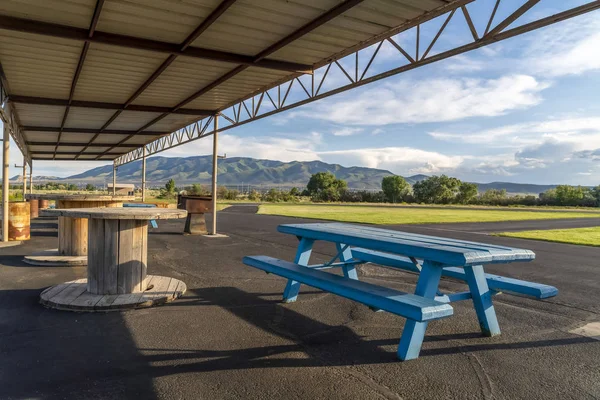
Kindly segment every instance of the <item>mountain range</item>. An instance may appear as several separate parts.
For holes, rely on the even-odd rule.
[[[382,178],[394,174],[387,170],[362,167],[345,167],[338,164],[330,164],[320,161],[286,162],[239,157],[233,157],[219,160],[219,169],[218,182],[222,185],[278,186],[282,188],[305,187],[311,175],[318,172],[331,172],[339,179],[346,180],[350,189],[380,189]],[[152,187],[162,185],[172,177],[178,186],[195,183],[207,184],[211,181],[212,156],[176,157],[167,157],[157,156],[146,159],[147,172],[146,177],[148,186]],[[82,184],[92,183],[97,185],[112,182],[112,165],[106,165],[64,178],[49,176],[36,176],[33,181],[42,182],[60,182]],[[477,183],[480,192],[490,189],[506,189],[508,193],[522,194],[526,193],[537,194],[557,186],[551,185],[521,184],[505,182]],[[117,178],[118,183],[133,183],[139,185],[141,181],[141,160],[118,167]],[[408,183],[413,184],[428,177],[422,174],[405,177]],[[10,181],[14,183],[22,181],[21,176],[15,176]]]

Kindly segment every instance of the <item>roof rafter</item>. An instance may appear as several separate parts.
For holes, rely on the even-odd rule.
[[[59,145],[63,146],[80,147],[88,145],[90,147],[109,147],[112,145],[108,144],[96,143],[90,145],[86,142],[63,142]],[[31,141],[27,141],[26,144],[32,146],[54,146],[56,142]],[[137,148],[140,144],[122,144],[115,147],[124,148]]]
[[[170,54],[195,58],[239,64],[253,65],[257,67],[292,72],[298,72],[311,73],[312,65],[269,59],[264,59],[257,63],[253,62],[253,57],[244,55],[190,46],[183,50],[176,44],[99,31],[95,31],[92,37],[88,36],[88,29],[74,27],[8,16],[0,15],[0,29],[9,30],[67,39],[106,44],[122,47]]]
[[[61,124],[61,128],[59,132],[55,149],[55,153],[58,148],[62,134],[62,129],[63,129],[69,114],[71,102],[72,102],[78,80],[89,49],[89,41],[85,41],[78,62],[72,81],[69,96],[69,100],[64,112]],[[88,32],[88,38],[92,38],[94,34],[104,3],[104,0],[97,0],[96,4]]]
[[[223,0],[198,26],[179,46],[179,51],[184,51],[205,31],[231,6],[234,4],[236,0]],[[115,112],[103,126],[102,129],[104,129],[110,125],[121,113],[125,109],[130,107],[132,102],[142,94],[144,90],[148,88],[176,59],[177,55],[171,54],[151,75],[129,98],[125,103],[122,108]],[[90,145],[96,139],[97,135],[89,141]],[[162,112],[163,114],[171,112],[168,109]],[[81,153],[83,153],[87,148],[87,146],[82,149]]]
[[[21,104],[46,105],[57,106],[67,106],[83,108],[107,109],[114,110],[119,110],[123,108],[123,104],[117,103],[74,100],[70,100],[15,95],[10,95],[8,99],[14,103]],[[159,112],[161,113],[170,111],[171,107],[166,107],[143,105],[129,105],[126,111],[153,112]],[[216,114],[215,110],[194,109],[182,108],[172,113],[175,114],[207,116]]]
[[[74,133],[97,134],[120,135],[129,135],[136,132],[132,130],[105,130],[85,128],[63,128],[63,133]],[[60,131],[60,127],[27,126],[22,126],[24,131],[35,132],[51,132],[56,133]],[[145,131],[143,132],[137,133],[138,135],[149,136],[158,136],[170,133],[166,131]]]
[[[234,76],[244,71],[251,65],[257,65],[265,60],[265,58],[282,48],[310,32],[335,18],[354,7],[363,2],[365,0],[346,0],[322,14],[320,16],[304,25],[295,31],[270,46],[253,57],[250,65],[246,64],[238,66],[204,87],[175,106],[172,113]],[[146,124],[139,129],[140,132],[166,117],[169,113],[164,113]],[[119,144],[129,139],[129,137],[118,143]]]

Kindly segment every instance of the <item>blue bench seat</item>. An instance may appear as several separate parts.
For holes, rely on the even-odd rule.
[[[559,290],[552,286],[505,277],[486,273],[485,276],[488,286],[491,290],[540,299],[544,299],[556,296]],[[352,256],[355,259],[418,273],[420,271],[409,258],[383,252],[360,248],[351,248]],[[459,280],[466,281],[466,275],[464,269],[459,267],[444,267],[442,271],[442,276],[453,278]]]
[[[359,302],[373,308],[380,309],[415,321],[422,322],[447,317],[453,315],[453,309],[450,305],[434,300],[388,288],[378,286],[369,283],[343,277],[293,263],[266,256],[248,256],[243,259],[244,264],[260,269],[266,272],[275,274],[294,281]]]

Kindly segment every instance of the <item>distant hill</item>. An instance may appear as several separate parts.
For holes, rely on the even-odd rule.
[[[305,187],[312,174],[327,171],[348,182],[349,189],[380,189],[382,177],[393,175],[391,171],[362,167],[345,167],[338,164],[329,164],[321,161],[287,162],[238,157],[219,160],[219,184],[228,185],[278,186],[282,188]],[[207,184],[211,181],[212,156],[178,157],[168,157],[156,156],[147,159],[147,182],[151,185],[161,185],[172,178],[180,185],[196,183]],[[34,182],[48,181],[84,184],[90,183],[99,185],[112,181],[112,164],[91,169],[85,172],[65,178],[50,176],[34,176]],[[491,183],[477,183],[480,193],[490,189],[506,189],[509,194],[539,194],[558,185],[521,184],[506,182],[493,182]],[[141,180],[141,161],[136,161],[118,168],[117,178],[120,183],[133,183],[139,185]],[[427,175],[418,174],[405,178],[411,185],[428,177]],[[11,183],[22,183],[22,177],[18,175],[11,178]]]
[[[296,161],[286,162],[237,157],[219,160],[219,183],[225,185],[235,185],[244,184],[289,187],[304,187],[313,173],[329,171],[334,174],[340,179],[347,181],[350,188],[365,189],[379,189],[383,177],[393,175],[390,171],[363,167],[346,167],[336,164],[330,164],[319,161],[300,162]],[[211,179],[212,163],[212,156],[201,156],[181,158],[157,156],[149,158],[146,162],[147,172],[146,179],[153,184],[160,184],[173,178],[178,185],[196,183],[209,183]],[[98,183],[112,179],[112,166],[108,165],[92,169],[80,174],[75,175],[62,179],[68,181],[77,181],[89,183]],[[137,161],[118,168],[117,176],[118,182],[129,183],[139,183],[141,179],[141,161]],[[408,177],[409,183],[417,182]]]

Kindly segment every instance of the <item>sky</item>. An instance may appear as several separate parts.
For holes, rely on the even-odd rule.
[[[397,75],[223,132],[219,136],[219,153],[232,157],[248,157],[286,161],[320,160],[345,166],[361,166],[384,169],[403,176],[447,174],[468,181],[485,183],[495,181],[546,184],[600,185],[600,38],[600,10],[542,29]],[[470,34],[461,13],[456,13],[432,49],[431,55],[468,42]],[[89,162],[34,162],[34,175],[69,176],[107,163]],[[585,3],[578,0],[544,0],[511,27]],[[367,76],[399,66],[405,59],[392,47],[386,44],[380,50]],[[212,138],[208,137],[159,154],[170,158],[211,154]],[[467,6],[481,35],[495,0],[478,0]],[[444,20],[438,19],[423,25],[421,32],[421,55]],[[495,20],[509,14],[522,4],[523,0],[503,0]],[[393,38],[408,49],[415,32],[411,30]],[[332,68],[328,85],[344,84],[345,76]],[[11,147],[11,165],[23,161],[14,143]],[[11,176],[22,171],[13,167]]]

